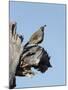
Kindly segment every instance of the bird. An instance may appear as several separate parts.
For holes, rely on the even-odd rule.
[[[41,26],[38,31],[37,31],[33,34],[29,40],[24,46],[25,47],[32,44],[35,45],[35,44],[39,44],[43,41],[44,37],[44,27],[46,27],[46,25],[42,26]]]

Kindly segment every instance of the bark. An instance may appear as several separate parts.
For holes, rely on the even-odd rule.
[[[14,88],[16,85],[16,78],[14,77],[19,76],[31,76],[36,74],[31,70],[32,67],[36,69],[36,70],[41,72],[43,73],[50,67],[51,67],[50,61],[50,57],[45,49],[38,44],[41,43],[43,41],[44,37],[44,26],[42,27],[36,32],[32,35],[28,42],[24,45],[23,45],[22,41],[23,43],[23,36],[18,34],[17,35],[16,28],[16,23],[14,22],[12,23],[10,23],[9,30],[10,28],[9,32],[10,36],[9,34],[9,42],[10,40],[9,47],[10,51],[9,66],[9,88]]]
[[[16,32],[16,23],[14,22],[15,23],[10,23],[9,30],[10,28],[9,33],[9,39],[10,43],[9,44],[10,53],[9,64],[9,88],[14,88],[16,85],[16,81],[15,76],[16,68],[19,62],[20,54],[22,53],[23,49],[22,42],[21,44],[21,39],[20,39],[18,34]]]

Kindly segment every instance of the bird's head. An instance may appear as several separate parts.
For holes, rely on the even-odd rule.
[[[47,26],[45,25],[43,26],[42,26],[39,28],[43,31],[45,30],[43,29]]]

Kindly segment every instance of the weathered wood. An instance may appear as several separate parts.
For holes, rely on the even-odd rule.
[[[31,67],[33,67],[39,71],[43,73],[50,67],[51,67],[50,60],[50,58],[48,54],[44,49],[44,48],[41,47],[37,45],[38,46],[32,47],[23,54],[23,52],[20,58],[20,61],[18,66],[17,69],[16,75],[19,76],[23,76],[23,71],[24,73],[26,69],[27,70],[28,70],[32,72],[31,69]],[[24,75],[25,76],[29,73],[25,74]],[[31,54],[34,53],[33,55]]]
[[[10,39],[9,37],[10,42],[9,47],[10,51],[9,70],[9,88],[14,88],[16,85],[16,80],[15,76],[31,76],[36,74],[31,70],[32,67],[36,69],[36,70],[41,72],[44,73],[50,66],[51,68],[50,59],[50,58],[48,54],[44,48],[40,46],[39,47],[39,43],[41,43],[43,41],[44,37],[44,26],[39,29],[38,31],[33,34],[29,40],[29,42],[28,42],[24,45],[22,45],[23,40],[23,36],[22,35],[18,35],[16,32],[16,23],[14,22],[15,23],[10,23],[10,27],[9,30],[10,28],[9,32],[10,36],[9,35]]]
[[[19,37],[19,36],[16,32],[16,23],[14,22],[15,23],[10,23],[9,30],[10,28],[9,33],[9,38],[10,44],[9,42],[10,55],[9,60],[10,58],[9,63],[9,88],[14,88],[16,85],[15,76],[16,68],[19,62],[20,54],[22,53],[23,49],[23,47],[21,43],[22,43],[20,38]]]

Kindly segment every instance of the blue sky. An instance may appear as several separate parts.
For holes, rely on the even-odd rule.
[[[63,85],[65,84],[65,5],[63,4],[50,4],[36,3],[20,2],[12,2],[11,0],[10,5],[10,21],[16,21],[17,23],[17,31],[18,33],[22,33],[24,36],[24,43],[25,43],[29,40],[30,36],[34,33],[33,32],[37,31],[39,27],[45,24],[48,26],[45,29],[45,34],[44,41],[40,45],[45,48],[51,57],[50,61],[52,66],[54,67],[47,69],[49,70],[44,73],[45,74],[40,73],[31,78],[27,77],[16,77],[17,79],[16,83],[17,85],[16,89],[17,88],[29,87],[46,86]]]

